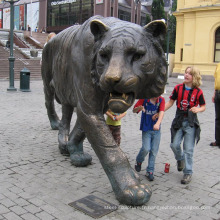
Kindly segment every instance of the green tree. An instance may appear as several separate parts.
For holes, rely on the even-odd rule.
[[[170,15],[168,15],[168,30],[170,35],[169,44],[169,52],[171,53],[175,53],[175,48],[176,32],[176,17],[172,14]],[[172,6],[171,12],[172,12],[176,11],[177,5],[177,0],[174,0]]]
[[[151,23],[151,19],[149,14],[146,14],[146,22],[145,20],[146,24],[145,22],[146,26],[150,21]]]
[[[153,19],[154,20],[161,19],[165,19],[164,3],[164,1],[162,0],[153,0],[152,5],[151,12]]]

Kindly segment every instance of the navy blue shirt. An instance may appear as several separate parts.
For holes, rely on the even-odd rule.
[[[160,111],[164,111],[165,107],[165,100],[164,98],[160,96],[157,100],[155,104],[151,103],[150,100],[151,99],[141,99],[135,104],[134,108],[139,107],[137,106],[143,105],[145,109],[145,112],[142,111],[141,122],[140,126],[140,130],[144,131],[153,130],[153,126],[156,124],[157,120],[153,121],[152,118],[152,116]]]

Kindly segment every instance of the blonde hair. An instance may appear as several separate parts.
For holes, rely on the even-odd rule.
[[[57,35],[53,32],[52,32],[48,34],[46,41],[47,42],[52,38]]]
[[[190,67],[190,72],[193,78],[192,87],[198,87],[202,85],[202,78],[200,74],[200,70],[197,68],[193,66],[189,66],[185,69],[185,73]]]

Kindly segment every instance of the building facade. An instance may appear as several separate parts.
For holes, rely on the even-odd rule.
[[[20,0],[14,4],[14,29],[17,30],[27,30],[29,26],[33,30],[35,30],[39,25],[39,0]],[[10,29],[10,15],[11,13],[10,8],[10,4],[6,2],[3,1],[0,5],[0,28],[9,29]]]
[[[173,73],[184,73],[186,67],[193,65],[199,68],[202,75],[213,75],[217,63],[220,62],[220,0],[185,0],[183,1],[178,1],[177,10],[174,14],[176,17],[177,25],[176,34],[176,38],[175,57]]]
[[[38,0],[43,3],[47,2],[47,5],[40,5],[40,10],[46,7],[47,9],[47,19],[41,22],[44,22],[44,24],[40,22],[38,26],[47,26],[47,31],[49,32],[53,31],[58,32],[69,26],[76,24],[81,24],[89,18],[94,15],[101,15],[104,17],[109,17],[111,16],[119,18],[119,19],[128,21],[142,25],[144,25],[146,20],[146,14],[149,13],[146,8],[141,8],[141,0],[48,0],[46,1],[42,0]]]
[[[20,30],[27,30],[29,26],[34,31],[37,27],[37,31],[44,30],[48,32],[52,32],[52,31],[57,33],[70,26],[76,24],[81,24],[89,18],[94,15],[101,15],[105,17],[111,16],[119,18],[119,19],[128,21],[142,25],[145,25],[146,19],[146,14],[149,14],[147,7],[141,5],[141,0],[20,0],[14,4],[15,6],[15,29]],[[3,1],[0,5],[0,28],[9,29],[10,24],[9,20],[10,16],[10,4]]]

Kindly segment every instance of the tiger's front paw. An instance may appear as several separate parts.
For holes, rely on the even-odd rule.
[[[147,202],[148,202],[152,194],[152,192],[151,187],[147,184],[140,184],[136,185],[130,186],[127,187],[122,191],[118,194],[116,194],[116,196],[119,202],[126,205],[133,205],[137,206],[142,205]]]
[[[72,164],[77,167],[83,167],[88,165],[91,164],[92,158],[89,154],[81,152],[76,152],[78,153],[74,153],[70,155],[71,164]]]

